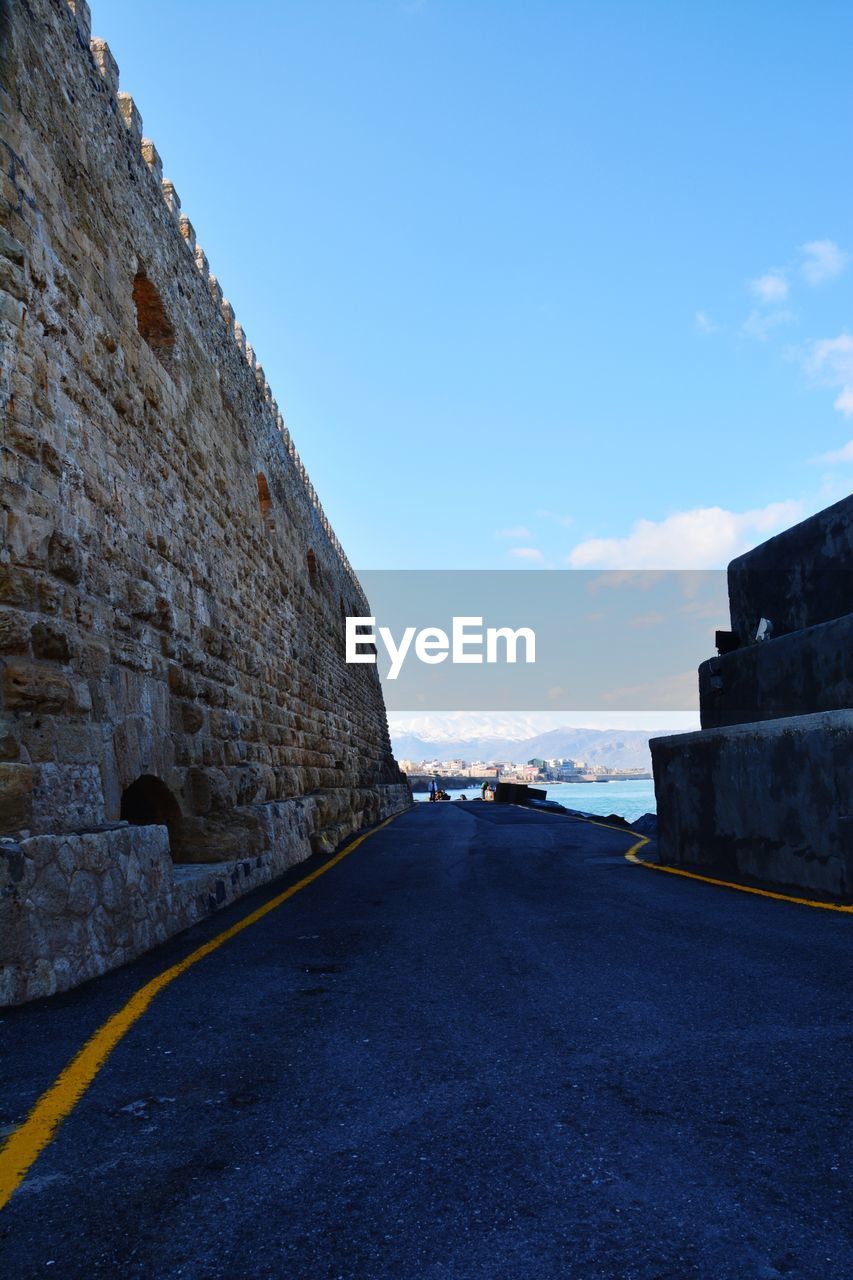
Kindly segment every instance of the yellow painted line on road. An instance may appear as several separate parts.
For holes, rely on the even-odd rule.
[[[853,914],[853,904],[839,904],[805,898],[720,879],[668,865],[646,861],[638,856],[639,851],[650,842],[650,837],[640,836],[624,854],[625,858],[633,864],[652,870],[694,880],[714,886],[738,891],[804,906],[847,914]],[[635,836],[637,833],[627,828],[572,814],[566,814],[570,819],[617,832],[624,835]]]
[[[24,1122],[10,1135],[0,1151],[0,1210],[6,1205],[41,1153],[52,1140],[61,1124],[73,1110],[93,1081],[111,1053],[130,1029],[146,1011],[159,993],[187,970],[270,913],[339,863],[367,839],[401,815],[396,814],[359,836],[318,868],[139,988],[127,1002],[94,1033],[35,1104]]]
[[[853,914],[853,904],[845,905],[816,900],[777,892],[735,882],[731,882],[672,866],[646,861],[638,856],[639,850],[650,842],[649,837],[642,836],[623,854],[626,859],[636,865],[649,869],[697,881],[719,887],[813,908],[848,914]],[[624,828],[586,818],[576,818],[576,820],[628,835],[636,835],[636,833]]]
[[[630,861],[645,868],[697,881],[719,887],[813,908],[848,914],[853,914],[853,904],[840,904],[811,899],[777,892],[735,882],[731,882],[693,872],[677,867],[647,861],[636,856],[637,849],[643,846],[636,845],[626,852],[625,857]]]

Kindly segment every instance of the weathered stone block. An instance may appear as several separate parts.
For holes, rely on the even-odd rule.
[[[99,883],[91,873],[82,870],[74,873],[70,880],[67,903],[67,908],[72,914],[88,916],[94,911],[99,899]]]
[[[62,831],[66,832],[97,826],[105,821],[103,790],[101,771],[98,764],[78,762],[67,764],[41,763],[36,772],[33,795],[33,832]]]
[[[39,578],[35,590],[36,601],[39,612],[47,614],[55,614],[60,611],[64,601],[65,589],[49,579],[45,578]]]
[[[204,723],[204,712],[196,703],[181,702],[180,706],[181,724],[183,731],[189,734],[195,734],[201,729]]]
[[[151,583],[143,580],[130,580],[127,584],[127,606],[129,615],[147,620],[153,619],[157,613],[156,605],[157,597],[157,591]]]
[[[68,883],[57,862],[50,862],[39,874],[28,896],[29,905],[38,913],[43,913],[49,916],[56,916],[66,911],[68,907]]]
[[[7,291],[0,291],[0,322],[6,322],[12,329],[18,329],[23,323],[25,311],[23,302],[14,298]]]
[[[31,635],[33,654],[37,658],[66,663],[70,657],[70,650],[66,634],[56,626],[49,623],[39,622],[32,627]]]
[[[0,603],[25,608],[33,607],[35,593],[32,575],[23,570],[8,566],[0,565]]]
[[[30,640],[30,628],[29,619],[23,614],[15,610],[0,609],[0,652],[11,653],[24,653],[29,650]]]
[[[38,433],[31,421],[32,415],[31,403],[15,401],[15,415],[11,414],[7,415],[4,444],[6,448],[33,459],[39,458],[40,444]],[[11,535],[7,534],[7,543]],[[0,293],[0,297],[7,295]]]
[[[33,515],[16,512],[8,512],[6,518],[6,544],[11,558],[15,563],[37,568],[42,567],[48,559],[50,538],[53,531],[52,522]]]
[[[13,236],[6,226],[1,226],[0,231],[0,257],[12,262],[17,265],[23,266],[26,259],[26,254],[23,244]]]
[[[20,663],[8,663],[3,674],[4,703],[7,711],[20,711],[34,713],[59,713],[67,708],[71,692],[71,686],[66,676],[50,668]]]
[[[29,828],[32,817],[33,770],[31,766],[21,763],[5,761],[0,763],[0,834],[5,834]]]
[[[51,572],[57,576],[71,583],[78,583],[82,577],[82,557],[80,549],[74,539],[56,529],[50,536],[48,547],[48,565]]]

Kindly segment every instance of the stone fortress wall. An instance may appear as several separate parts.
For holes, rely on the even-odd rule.
[[[0,419],[3,423],[0,588],[0,1004],[46,995],[118,965],[312,852],[334,848],[351,832],[409,804],[410,791],[393,759],[376,668],[344,663],[343,617],[370,609],[320,505],[254,353],[213,275],[131,98],[118,90],[118,69],[104,40],[91,39],[86,0],[1,0],[0,5]]]

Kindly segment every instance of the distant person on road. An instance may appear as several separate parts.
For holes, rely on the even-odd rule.
[[[429,788],[429,802],[435,802],[437,798],[437,783],[434,777],[430,779]]]
[[[488,781],[487,779],[482,782],[481,787],[481,793],[482,799],[485,799],[486,793],[488,786]]]

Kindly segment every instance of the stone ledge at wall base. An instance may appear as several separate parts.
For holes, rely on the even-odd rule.
[[[320,826],[329,809],[329,797],[321,794],[255,806],[256,816],[266,832],[266,848],[250,857],[204,864],[174,864],[171,858],[167,827],[117,824],[103,830],[79,834],[39,835],[19,841],[0,841],[0,1006],[22,1003],[61,992],[126,963],[254,889],[269,882],[317,852],[331,852],[353,832],[408,808],[412,799],[407,785],[383,785],[357,792],[357,805],[331,827]]]
[[[661,863],[705,868],[722,877],[748,877],[768,885],[821,893],[845,900],[853,896],[853,710],[841,710],[744,724],[651,740],[658,814],[658,848]]]

